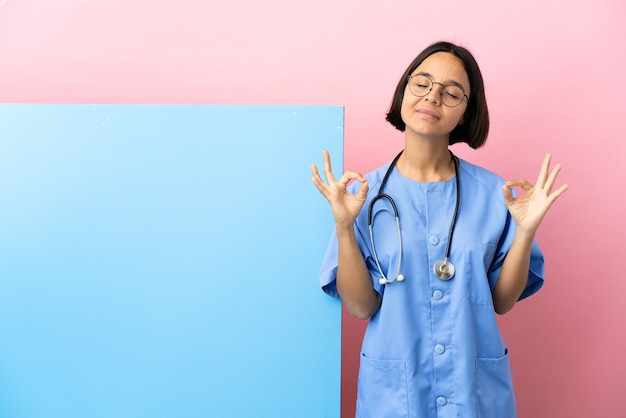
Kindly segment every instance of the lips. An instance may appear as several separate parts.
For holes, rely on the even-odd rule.
[[[416,113],[422,117],[429,120],[438,120],[442,117],[436,112],[429,109],[427,109],[421,108],[423,109],[418,109],[417,108]]]

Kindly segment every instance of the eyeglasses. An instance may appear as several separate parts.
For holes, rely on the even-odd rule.
[[[423,97],[430,93],[434,84],[438,84],[442,87],[440,92],[442,103],[448,107],[456,107],[462,102],[465,97],[469,102],[469,97],[464,92],[462,88],[454,84],[444,85],[441,83],[432,81],[429,77],[421,74],[408,76],[408,83],[410,92],[417,97]]]

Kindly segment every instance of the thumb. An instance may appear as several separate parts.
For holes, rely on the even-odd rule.
[[[505,204],[509,205],[510,204],[514,201],[514,197],[511,188],[506,184],[502,185],[503,191],[503,195]]]
[[[367,195],[369,188],[368,181],[365,179],[364,178],[360,185],[359,193],[358,194],[360,198],[365,199]]]

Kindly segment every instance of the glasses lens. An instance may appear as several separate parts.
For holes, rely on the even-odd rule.
[[[430,79],[424,76],[420,75],[411,76],[409,80],[409,89],[414,96],[421,97],[426,96],[430,91],[432,87],[432,83]]]
[[[450,107],[454,107],[459,105],[463,101],[464,94],[463,90],[458,87],[453,85],[448,85],[450,86],[445,86],[442,90],[441,95],[443,104]]]

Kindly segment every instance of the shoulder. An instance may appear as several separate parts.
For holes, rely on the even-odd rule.
[[[459,173],[462,180],[470,181],[476,188],[484,188],[488,190],[495,190],[500,196],[501,192],[501,188],[505,181],[501,176],[487,169],[464,160],[460,159]]]
[[[391,164],[391,162],[387,162],[387,163],[365,174],[364,176],[368,181],[372,185],[380,184],[381,183]]]
[[[385,164],[363,175],[367,181],[369,186],[368,199],[372,194],[376,194],[381,183],[391,164],[391,160]],[[347,189],[351,192],[355,192],[359,190],[358,182],[353,182]]]

